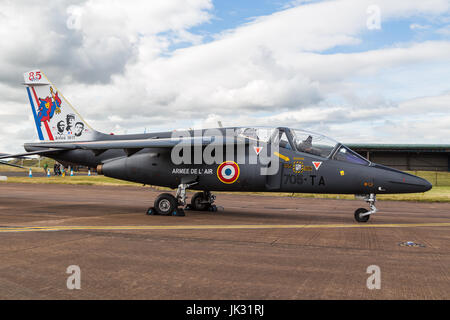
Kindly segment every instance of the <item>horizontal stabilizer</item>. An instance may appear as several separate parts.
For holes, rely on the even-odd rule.
[[[8,163],[9,162],[0,161],[0,165],[4,165],[20,168],[25,169],[25,167],[19,165]]]
[[[26,156],[35,155],[44,155],[62,152],[64,150],[58,149],[44,149],[46,150],[42,150],[36,151],[23,153],[17,154],[12,154],[4,155],[0,156],[0,159],[17,158],[21,158]]]

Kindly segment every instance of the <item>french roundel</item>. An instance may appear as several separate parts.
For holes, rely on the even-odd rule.
[[[240,172],[239,166],[235,162],[231,161],[226,161],[222,163],[218,167],[217,171],[217,175],[220,181],[224,183],[229,184],[233,183],[238,179]]]

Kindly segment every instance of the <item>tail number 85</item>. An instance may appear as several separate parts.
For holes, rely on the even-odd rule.
[[[42,78],[41,71],[37,71],[35,72],[29,72],[29,77],[28,77],[30,81],[37,81],[41,79]]]

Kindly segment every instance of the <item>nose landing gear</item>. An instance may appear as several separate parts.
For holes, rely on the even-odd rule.
[[[360,208],[355,211],[354,216],[356,221],[361,223],[363,222],[367,222],[372,214],[376,213],[377,212],[377,208],[375,207],[376,195],[376,194],[371,193],[373,194],[366,195],[364,198],[364,202],[365,200],[368,204],[370,209],[370,211],[364,208]]]

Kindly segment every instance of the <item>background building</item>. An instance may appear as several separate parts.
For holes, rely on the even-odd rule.
[[[431,145],[411,144],[348,144],[346,145],[371,161],[401,170],[409,170],[446,171],[450,171],[450,145],[448,144]]]

